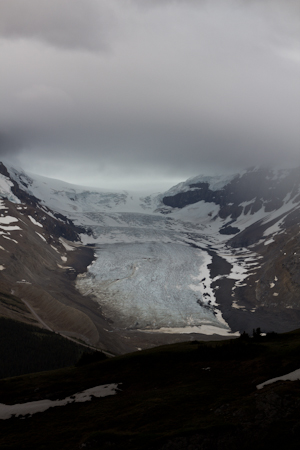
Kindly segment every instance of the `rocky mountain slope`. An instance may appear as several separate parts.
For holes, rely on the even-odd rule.
[[[5,166],[1,165],[1,191],[0,242],[1,259],[0,284],[0,312],[1,316],[21,321],[52,330],[64,336],[83,342],[87,345],[99,347],[117,353],[133,350],[134,346],[122,343],[122,339],[117,339],[109,333],[102,331],[110,327],[93,301],[87,296],[83,297],[76,289],[74,285],[74,280],[78,274],[84,272],[93,259],[93,250],[80,244],[79,232],[85,232],[84,228],[77,227],[66,217],[40,205],[39,200],[22,189],[23,185],[11,180]]]
[[[250,331],[249,324],[259,324],[263,327],[272,328],[283,331],[299,325],[300,241],[299,237],[300,215],[300,169],[284,170],[271,170],[258,168],[221,180],[195,178],[174,188],[163,197],[163,204],[167,206],[163,211],[182,217],[192,209],[197,214],[203,207],[207,210],[214,205],[214,210],[208,213],[209,219],[208,226],[213,226],[215,234],[226,236],[224,243],[232,255],[239,255],[241,267],[250,249],[259,260],[259,264],[248,271],[242,283],[236,283],[227,290],[228,280],[222,280],[225,284],[225,294],[219,294],[221,311],[230,324],[231,309],[224,310],[225,304],[239,310],[238,325]],[[207,218],[202,218],[202,223],[207,223]],[[230,258],[224,258],[231,263]],[[219,257],[225,257],[219,253]]]
[[[36,324],[115,353],[121,353],[162,343],[215,335],[231,336],[233,332],[251,331],[259,326],[263,331],[288,331],[299,327],[300,319],[299,289],[300,271],[299,259],[300,255],[299,227],[300,219],[300,169],[278,171],[256,168],[228,177],[196,177],[174,187],[164,194],[151,195],[86,188],[25,173],[7,164],[0,164],[1,209],[0,226],[0,287],[3,294],[13,296],[14,302],[0,301],[0,315]]]

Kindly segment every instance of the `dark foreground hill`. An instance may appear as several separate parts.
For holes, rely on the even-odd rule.
[[[37,413],[29,417],[0,420],[0,449],[66,449],[163,450],[262,449],[275,448],[298,449],[300,440],[300,382],[278,382],[257,390],[256,385],[275,377],[294,371],[300,367],[300,330],[291,333],[248,339],[244,336],[230,341],[203,343],[197,341],[160,347],[110,359],[98,363],[0,380],[0,402],[7,404],[21,403],[46,399],[63,399],[76,393],[101,384],[117,383],[120,390],[113,396],[102,398],[93,398],[90,402],[69,404],[65,406],[51,408],[42,413]]]
[[[75,342],[67,339],[51,331],[10,319],[0,317],[0,378],[9,377],[34,372],[38,372],[61,368],[77,363],[83,355],[93,351],[85,346],[76,344]]]

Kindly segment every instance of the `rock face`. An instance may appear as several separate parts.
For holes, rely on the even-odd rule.
[[[233,220],[237,219],[241,214],[247,215],[248,213],[253,214],[264,207],[265,212],[269,212],[280,209],[283,205],[288,195],[296,202],[300,201],[299,187],[300,179],[300,168],[289,170],[284,170],[275,172],[267,169],[250,170],[241,175],[237,175],[225,185],[220,188],[211,188],[209,181],[203,182],[193,182],[193,180],[187,181],[184,192],[179,192],[171,196],[163,196],[163,203],[174,208],[182,208],[188,205],[203,201],[209,203],[213,203],[220,206],[219,217],[223,219],[229,217]]]

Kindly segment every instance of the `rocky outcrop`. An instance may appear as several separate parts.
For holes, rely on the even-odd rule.
[[[165,195],[162,200],[164,205],[174,208],[181,208],[202,201],[209,203],[213,203],[220,206],[219,217],[224,219],[228,217],[232,219],[237,219],[243,212],[246,216],[248,213],[253,214],[263,207],[266,212],[270,212],[280,208],[288,195],[292,198],[299,195],[300,181],[300,168],[296,169],[277,171],[262,169],[251,169],[241,175],[237,175],[225,185],[218,189],[210,187],[210,182],[186,182],[184,191],[176,193],[172,195]]]

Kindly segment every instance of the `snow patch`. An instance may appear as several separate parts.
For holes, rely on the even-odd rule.
[[[118,388],[118,384],[114,383],[115,384],[109,384],[97,386],[83,391],[75,394],[62,400],[56,400],[54,401],[46,399],[42,400],[12,405],[0,404],[0,419],[4,420],[9,419],[13,416],[17,417],[21,417],[29,414],[31,416],[36,413],[40,412],[44,412],[50,408],[60,406],[64,406],[71,403],[81,403],[89,401],[94,397],[98,397],[97,398],[115,395],[119,389]]]
[[[158,329],[140,330],[139,331],[155,333],[180,334],[195,334],[193,333],[208,335],[232,336],[240,336],[240,332],[233,332],[229,329],[221,328],[216,326],[203,324],[199,326],[185,327],[180,328],[178,327],[168,327],[170,328],[163,327]]]
[[[18,222],[18,219],[12,216],[3,216],[5,217],[0,217],[0,224],[5,225],[12,224],[10,223]]]
[[[10,179],[0,173],[0,197],[5,198],[6,198],[13,203],[20,203],[20,200],[12,193],[11,188],[13,185],[13,184]]]
[[[259,267],[258,256],[252,252],[248,251],[247,249],[243,249],[241,252],[234,255],[227,253],[219,253],[219,255],[232,265],[231,271],[227,278],[231,279],[236,280],[235,286],[240,286],[246,285],[242,282],[250,275],[253,269]]]
[[[272,243],[273,242],[274,242],[276,241],[272,238],[271,238],[264,242],[264,245],[268,245]]]
[[[28,217],[33,224],[35,225],[43,228],[43,225],[36,221],[32,216],[28,215]]]
[[[273,383],[277,381],[293,381],[300,380],[300,369],[298,369],[294,371],[285,375],[268,380],[256,386],[257,389],[261,389],[265,386]]]
[[[4,202],[1,198],[0,201],[0,210],[2,210],[6,211],[7,209],[7,208],[4,204]]]
[[[18,241],[15,240],[5,235],[3,235],[3,239],[4,238],[8,240],[12,241],[17,244],[18,244]]]
[[[65,250],[70,251],[74,251],[75,249],[75,248],[67,243],[63,238],[59,238],[59,240],[63,246],[64,246]]]
[[[238,306],[237,301],[233,300],[235,301],[233,301],[231,306],[236,309],[240,309],[246,311],[246,310],[245,306],[239,305]]]
[[[57,266],[62,269],[66,270],[66,269],[75,271],[75,269],[73,267],[69,266],[63,266],[57,263]]]
[[[46,238],[44,236],[37,232],[35,232],[43,241],[47,242]]]
[[[18,226],[1,226],[0,224],[0,228],[3,230],[8,231],[14,231],[23,230]]]

